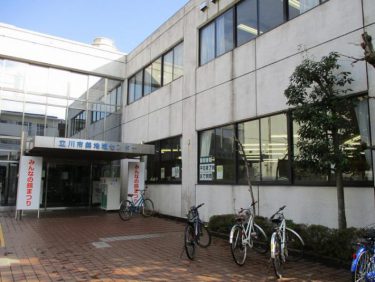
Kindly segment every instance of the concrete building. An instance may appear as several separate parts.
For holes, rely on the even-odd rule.
[[[134,50],[127,54],[68,41],[7,26],[0,25],[0,57],[4,68],[9,60],[81,74],[98,77],[76,96],[71,104],[69,93],[65,110],[66,131],[71,137],[115,141],[117,134],[121,134],[121,142],[138,144],[145,143],[155,145],[155,155],[143,159],[147,164],[147,181],[150,195],[160,213],[183,218],[190,206],[204,202],[200,212],[206,221],[211,215],[230,213],[248,205],[250,200],[243,163],[235,149],[233,136],[237,136],[244,145],[251,168],[253,187],[259,204],[258,211],[261,216],[269,216],[280,206],[287,205],[286,216],[296,222],[321,224],[332,227],[337,226],[337,205],[336,190],[331,175],[315,175],[293,166],[292,156],[299,153],[294,143],[298,138],[296,125],[293,121],[283,93],[289,83],[289,78],[306,53],[318,59],[332,51],[358,58],[363,56],[363,50],[358,46],[363,32],[375,35],[375,7],[370,0],[305,0],[295,1],[219,0],[215,1],[191,0]],[[374,122],[375,70],[362,61],[352,65],[350,59],[344,57],[339,61],[343,69],[351,72],[354,79],[349,97],[358,101],[358,106],[353,111],[353,133],[345,142],[354,148],[362,141],[373,144],[374,136]],[[358,159],[352,160],[359,172],[344,176],[347,220],[349,226],[363,226],[374,222],[375,198],[372,152],[367,151]],[[108,102],[107,97],[116,97],[121,85],[122,101],[121,111],[116,110],[119,104]],[[122,187],[126,190],[127,160],[123,160],[121,165]],[[7,89],[1,86],[0,102],[14,99],[6,96]],[[32,94],[25,88],[13,87],[12,93]],[[107,94],[90,96],[94,91],[89,91],[91,86]],[[88,123],[89,119],[100,122],[95,130],[96,123]],[[109,106],[113,110],[103,110],[102,104]],[[55,94],[41,96],[56,98]],[[121,131],[117,130],[119,122],[120,117]]]

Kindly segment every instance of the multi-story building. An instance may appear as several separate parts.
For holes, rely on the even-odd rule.
[[[337,223],[337,196],[332,174],[317,175],[301,169],[292,159],[299,152],[295,144],[298,139],[297,126],[286,103],[284,92],[288,85],[290,76],[306,54],[317,59],[333,51],[346,55],[339,62],[344,70],[351,72],[354,79],[348,99],[356,99],[358,103],[352,114],[353,135],[343,142],[354,148],[362,141],[372,145],[374,125],[375,70],[362,61],[352,64],[350,57],[363,58],[363,50],[358,46],[363,32],[375,35],[375,6],[371,0],[280,0],[219,0],[213,1],[191,0],[135,49],[127,55],[50,37],[1,25],[0,53],[5,74],[19,75],[6,66],[9,62],[57,71],[86,76],[86,88],[76,93],[68,86],[62,114],[52,114],[48,111],[50,99],[61,99],[60,94],[44,91],[36,97],[46,99],[38,104],[48,116],[56,116],[65,126],[65,136],[81,138],[107,140],[121,134],[121,142],[155,144],[155,155],[142,158],[147,164],[147,181],[150,195],[160,213],[183,218],[190,205],[203,202],[202,215],[206,221],[213,214],[232,213],[250,202],[244,164],[236,149],[235,136],[242,142],[251,165],[251,177],[260,216],[268,216],[281,205],[287,205],[287,217],[297,222],[314,223],[335,227]],[[375,208],[375,198],[372,151],[368,150],[352,162],[358,172],[344,175],[347,220],[349,226],[362,226],[372,222]],[[19,94],[26,109],[29,95],[35,95],[20,79],[16,79],[9,98],[2,85],[1,101],[14,101]],[[123,189],[126,189],[126,173],[127,161],[122,161]],[[28,46],[32,51],[30,55],[18,50]],[[77,56],[86,63],[78,64]],[[57,91],[62,84],[53,84]],[[80,51],[73,50],[78,44]]]

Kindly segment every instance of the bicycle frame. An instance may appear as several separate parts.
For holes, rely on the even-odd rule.
[[[300,239],[303,245],[305,244],[302,238],[298,233],[291,229],[287,227],[286,226],[286,221],[283,215],[283,218],[280,224],[276,227],[276,231],[272,233],[271,242],[271,258],[275,258],[276,250],[276,246],[275,242],[277,234],[281,237],[281,256],[284,263],[286,260],[285,254],[286,240],[286,230],[287,230],[292,233]]]
[[[129,196],[127,197],[131,199],[131,201],[132,207],[131,207],[133,211],[135,211],[139,210],[140,206],[141,208],[144,202],[144,191],[141,191],[140,196],[137,200],[138,201],[134,202],[134,198],[133,196]]]
[[[246,227],[243,221],[239,224],[243,227],[244,231],[245,238],[243,239],[242,244],[248,244],[251,248],[252,246],[251,233],[254,229],[254,226],[256,226],[259,228],[260,228],[254,221],[254,217],[253,213],[250,212],[249,218],[247,222]],[[231,245],[233,241],[233,234],[234,230],[232,229],[230,233],[230,239],[229,241]]]
[[[351,267],[351,271],[353,274],[356,270],[359,260],[363,254],[367,251],[370,251],[371,256],[367,266],[367,271],[365,279],[366,282],[371,282],[375,281],[375,245],[371,245],[370,243],[366,243],[364,244],[359,244],[359,248],[356,252],[356,256],[355,257],[352,261]]]

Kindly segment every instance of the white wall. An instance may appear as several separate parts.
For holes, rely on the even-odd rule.
[[[286,218],[292,220],[297,223],[314,224],[319,224],[335,228],[337,228],[337,195],[335,187],[310,187],[288,186],[262,186],[254,185],[253,188],[255,200],[258,201],[257,214],[268,218],[282,206],[286,204],[287,208],[283,211]],[[247,208],[251,202],[251,197],[247,186],[213,185],[199,185],[196,187],[197,197],[197,204],[204,202],[205,204],[200,210],[203,219],[208,222],[210,215],[223,214],[230,214],[235,212],[242,208]],[[375,204],[374,199],[374,190],[366,188],[354,187],[350,188],[345,188],[345,199],[347,220],[348,226],[361,227],[373,223],[374,219]]]
[[[131,75],[143,68],[183,39],[184,43],[184,76],[168,85],[125,107],[123,117],[123,142],[150,142],[182,134],[182,185],[149,185],[161,212],[184,218],[189,206],[205,202],[200,212],[206,221],[213,214],[233,213],[235,209],[246,206],[251,200],[246,186],[210,185],[197,185],[198,149],[198,131],[274,113],[288,109],[283,93],[289,83],[289,78],[295,68],[306,55],[318,59],[332,51],[336,51],[347,56],[360,57],[363,53],[361,48],[357,45],[360,41],[361,27],[375,22],[375,9],[372,0],[364,0],[362,9],[362,0],[331,0],[229,52],[202,66],[198,64],[199,53],[199,29],[222,12],[239,1],[232,0],[222,0],[214,4],[209,2],[209,8],[204,12],[199,11],[200,0],[191,0],[169,20],[149,37],[128,56],[127,75]],[[289,205],[285,215],[298,222],[323,224],[329,226],[337,226],[336,187],[260,186],[255,186],[256,196],[260,201],[260,215],[268,216],[281,205]],[[347,219],[349,226],[361,226],[373,221],[375,197],[374,188],[345,188]],[[351,87],[354,93],[369,92],[369,96],[375,96],[375,72],[362,61],[351,66],[351,60],[343,58],[339,61],[344,70],[351,71],[355,80]],[[374,115],[375,100],[371,100],[372,135],[375,141]],[[365,28],[375,36],[375,24]],[[171,207],[171,194],[175,205]]]

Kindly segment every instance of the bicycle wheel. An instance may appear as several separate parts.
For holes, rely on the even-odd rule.
[[[362,252],[359,256],[355,270],[352,274],[352,277],[353,281],[366,281],[366,275],[368,272],[368,267],[370,260],[370,255],[368,250]]]
[[[191,224],[187,224],[185,228],[184,241],[184,245],[187,256],[190,260],[193,260],[195,255],[195,243],[194,228]]]
[[[131,209],[132,203],[128,200],[124,201],[122,201],[120,206],[119,213],[120,218],[125,221],[130,219],[131,215],[132,217],[132,213]]]
[[[271,246],[273,242],[274,246],[274,250],[275,254],[274,253],[274,258],[271,257],[272,262],[274,267],[275,275],[280,279],[282,278],[283,272],[283,263],[281,245],[281,240],[279,236],[275,236],[274,240],[275,241],[271,242]]]
[[[287,228],[286,227],[285,233],[286,239],[285,250],[284,250],[286,258],[291,261],[297,261],[303,257],[304,251],[304,244],[302,240],[299,236],[294,230]]]
[[[201,247],[205,248],[209,246],[211,243],[211,235],[208,229],[204,224],[200,222],[199,225],[200,223],[199,232],[200,230],[199,236],[197,240],[197,244]]]
[[[247,253],[247,246],[248,246],[245,240],[245,232],[242,226],[238,225],[236,225],[232,227],[231,234],[231,250],[232,256],[236,264],[241,266],[244,265],[246,259]]]
[[[149,199],[144,199],[143,205],[142,207],[142,211],[141,211],[143,216],[146,217],[152,216],[154,212],[154,206],[153,202]]]
[[[254,224],[253,231],[251,235],[251,239],[253,244],[253,249],[257,252],[263,254],[267,253],[269,246],[268,238],[263,229],[259,226]]]

